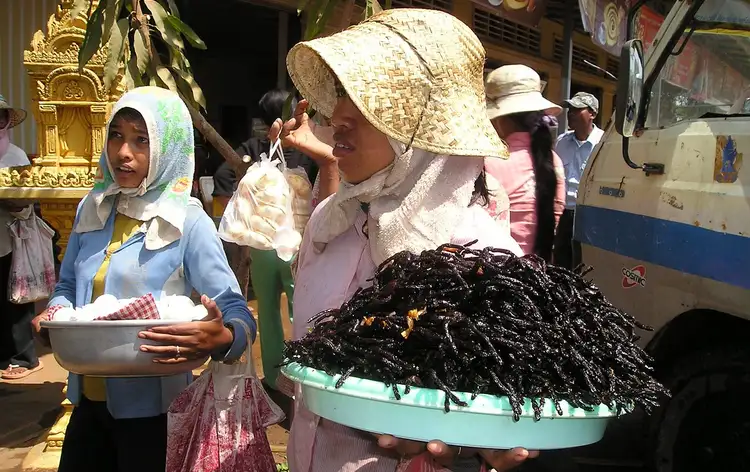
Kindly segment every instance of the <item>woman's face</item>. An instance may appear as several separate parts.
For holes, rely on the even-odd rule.
[[[366,180],[392,163],[394,159],[394,152],[386,135],[382,133],[369,123],[363,115],[348,97],[342,97],[338,101],[331,118],[331,123],[334,129],[334,155],[338,161],[339,171],[347,182],[356,184]]]
[[[107,140],[107,156],[112,169],[116,183],[122,188],[137,188],[148,175],[149,165],[150,146],[147,128],[143,119],[127,115],[123,117],[117,114],[111,123]]]

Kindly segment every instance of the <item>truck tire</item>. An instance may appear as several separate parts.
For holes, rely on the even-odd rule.
[[[747,402],[750,397],[750,347],[725,347],[703,351],[682,360],[673,369],[664,383],[673,394],[654,419],[658,422],[655,432],[654,470],[658,472],[719,472],[750,471],[750,406]]]

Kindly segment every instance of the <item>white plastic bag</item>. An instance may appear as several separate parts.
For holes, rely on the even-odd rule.
[[[252,165],[238,184],[237,190],[229,201],[219,226],[219,236],[225,241],[262,250],[276,250],[280,259],[288,262],[298,250],[301,242],[301,235],[295,228],[292,205],[292,192],[284,174],[286,167],[279,140],[272,145],[269,155],[261,154],[261,160]],[[277,152],[280,159],[272,159]]]
[[[255,373],[252,355],[252,344],[249,335],[246,351],[239,363],[231,365],[211,361],[206,371],[174,400],[168,410],[167,472],[276,472],[276,466],[266,434],[266,428],[284,419],[284,413],[267,395]],[[245,326],[246,332],[250,333],[249,327]]]
[[[295,229],[300,235],[302,235],[312,212],[312,186],[306,173],[302,168],[296,168],[294,169],[285,169],[284,174],[289,185],[292,197],[292,207]]]
[[[11,271],[8,284],[8,300],[13,303],[18,304],[30,303],[47,298],[53,293],[56,283],[52,237],[55,231],[34,213],[29,219],[15,219],[8,227],[12,242],[12,260]]]

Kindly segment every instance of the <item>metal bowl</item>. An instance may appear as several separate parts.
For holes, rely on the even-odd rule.
[[[46,321],[41,323],[42,327],[48,329],[50,339],[55,358],[62,367],[72,373],[96,377],[138,377],[167,376],[191,372],[205,363],[209,356],[177,364],[161,364],[152,362],[156,355],[140,351],[141,345],[165,345],[160,343],[138,338],[138,333],[154,327],[179,324],[185,322],[177,320],[121,320],[117,321]]]

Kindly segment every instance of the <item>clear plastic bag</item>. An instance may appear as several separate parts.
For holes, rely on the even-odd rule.
[[[279,258],[285,261],[291,260],[298,250],[301,242],[301,235],[295,228],[294,216],[292,204],[293,196],[285,175],[286,167],[280,142],[276,140],[271,147],[269,155],[261,154],[261,160],[252,165],[238,184],[237,190],[229,201],[219,226],[219,236],[225,241],[262,250],[276,250]],[[274,154],[278,154],[279,159],[274,159]]]
[[[302,235],[312,212],[312,186],[306,172],[301,168],[285,169],[284,174],[289,185],[292,197],[292,207],[295,229],[300,235]]]
[[[16,219],[8,227],[11,236],[12,246],[12,260],[11,271],[8,283],[8,300],[15,304],[23,304],[33,302],[47,298],[53,293],[56,283],[52,237],[55,231],[34,213],[27,219]]]

